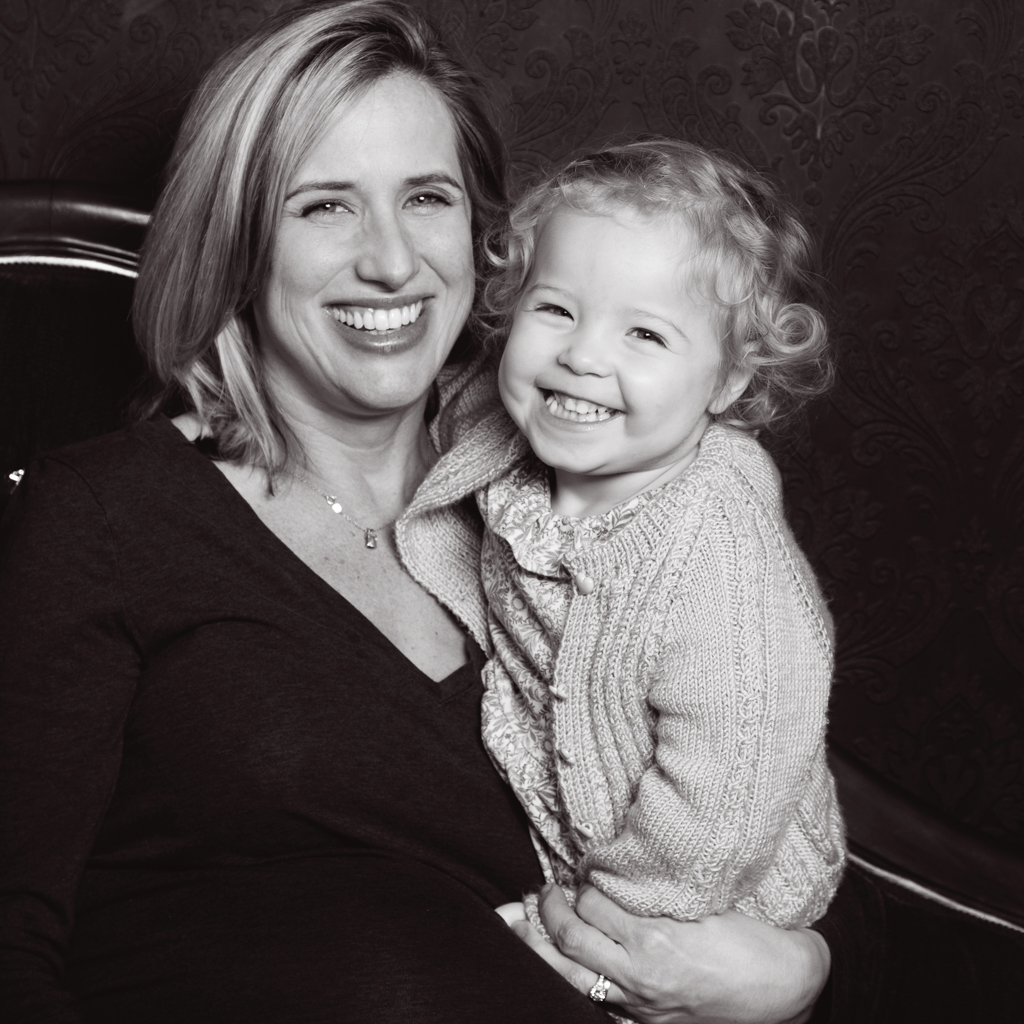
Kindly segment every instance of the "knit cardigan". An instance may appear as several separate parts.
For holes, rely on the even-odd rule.
[[[832,671],[832,626],[812,571],[784,521],[777,471],[756,440],[738,430],[712,425],[693,464],[610,539],[578,554],[572,570],[589,581],[574,597],[555,669],[553,723],[559,789],[578,849],[577,871],[632,914],[694,919],[732,908],[774,924],[795,928],[824,914],[844,865],[843,827],[825,754],[826,711]],[[443,453],[395,529],[401,556],[410,573],[454,613],[488,654],[493,654],[480,575],[480,525],[468,498],[530,454],[528,444],[500,407],[489,367],[479,365],[441,381],[442,414],[433,425],[434,442]]]

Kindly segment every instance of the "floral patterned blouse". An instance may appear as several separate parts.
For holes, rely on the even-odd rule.
[[[482,550],[482,574],[496,650],[485,669],[482,726],[485,746],[519,797],[531,821],[547,845],[537,847],[548,878],[566,885],[574,883],[579,854],[567,825],[557,785],[551,713],[551,691],[555,664],[573,598],[572,567],[577,554],[592,545],[602,543],[628,524],[656,491],[644,492],[600,515],[577,519],[552,512],[548,468],[531,458],[478,493],[478,504],[486,526]]]

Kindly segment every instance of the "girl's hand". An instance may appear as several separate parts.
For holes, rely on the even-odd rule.
[[[545,941],[527,921],[513,922],[512,930],[579,990],[588,994],[601,973],[613,982],[606,998],[644,1024],[802,1024],[808,1020],[828,977],[831,959],[825,939],[809,929],[789,931],[771,926],[732,911],[693,922],[632,916],[590,885],[581,888],[575,911],[568,906],[558,885],[542,889],[540,909],[542,919],[556,946]]]

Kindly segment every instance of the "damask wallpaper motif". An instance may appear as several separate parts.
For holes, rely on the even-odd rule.
[[[1024,4],[1010,0],[731,0],[419,0],[494,83],[518,171],[526,174],[583,147],[629,132],[656,130],[732,151],[779,176],[821,239],[825,274],[834,290],[841,375],[835,391],[795,436],[776,446],[795,527],[822,576],[837,618],[840,656],[832,719],[835,741],[927,805],[1016,849],[1024,850],[1024,186]],[[215,55],[287,0],[0,0],[0,174],[8,178],[52,178],[115,182],[151,198],[189,94]]]

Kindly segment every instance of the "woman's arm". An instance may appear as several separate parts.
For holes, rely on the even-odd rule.
[[[783,930],[731,911],[694,922],[632,916],[591,886],[583,886],[574,912],[557,886],[546,886],[539,905],[543,922],[555,945],[545,941],[525,920],[512,924],[513,930],[580,992],[589,992],[600,973],[614,981],[607,998],[644,1024],[803,1024],[810,1020],[816,1002],[828,979],[831,959],[827,943],[811,929]]]
[[[576,914],[568,908],[557,886],[544,892],[540,914],[559,948],[545,942],[526,923],[513,924],[514,931],[578,990],[588,993],[600,972],[617,981],[608,994],[643,1024],[780,1024],[811,1021],[815,1024],[893,1024],[919,1020],[939,1024],[983,1021],[987,1024],[1018,1024],[1024,999],[1024,935],[935,903],[850,864],[828,913],[811,929],[787,932],[731,912],[695,923],[632,917],[591,887],[582,890]]]
[[[5,1022],[71,1024],[80,1020],[63,985],[64,961],[78,881],[115,784],[121,752],[123,726],[138,674],[138,654],[126,630],[116,548],[103,511],[82,477],[58,461],[46,460],[30,468],[12,499],[0,533],[0,1004]]]

